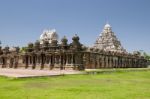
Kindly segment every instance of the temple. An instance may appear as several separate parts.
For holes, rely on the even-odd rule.
[[[147,60],[142,56],[138,53],[132,53],[134,54],[129,53],[124,49],[112,30],[111,26],[108,24],[106,24],[101,34],[96,41],[93,47],[87,47],[80,43],[80,39],[78,35],[76,33],[72,38],[72,42],[68,44],[68,40],[66,36],[63,37],[59,44],[59,37],[55,29],[51,30],[44,30],[42,34],[40,35],[40,39],[38,40],[34,43],[29,43],[23,50],[18,47],[9,48],[7,45],[5,48],[0,47],[0,67],[3,68],[23,68],[28,69],[26,68],[37,69],[58,69],[62,70],[67,69],[80,70],[89,69],[110,68],[140,68],[147,67]]]

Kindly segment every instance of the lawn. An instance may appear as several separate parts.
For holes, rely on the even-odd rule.
[[[16,79],[12,78],[0,77],[0,99],[150,99],[150,71],[132,71],[128,72],[121,71],[119,72],[113,72],[109,73],[109,72],[105,73],[86,75],[68,75],[51,77],[35,78],[22,78]]]

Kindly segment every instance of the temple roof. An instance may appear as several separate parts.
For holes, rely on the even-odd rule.
[[[120,42],[112,30],[111,25],[107,23],[104,27],[103,31],[102,32],[97,39],[94,45],[94,48],[96,48],[107,51],[122,52],[126,52],[126,51],[122,46]]]
[[[57,34],[55,29],[51,29],[53,30],[44,30],[42,34],[40,36],[40,42],[42,45],[44,41],[48,41],[50,44],[52,40],[58,40],[58,34]]]

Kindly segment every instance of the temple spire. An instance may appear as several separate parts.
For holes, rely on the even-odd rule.
[[[127,52],[126,51],[122,46],[120,42],[112,30],[111,25],[107,23],[106,23],[103,30],[101,34],[102,35],[98,37],[94,45],[94,48],[96,48],[107,51],[123,52]]]

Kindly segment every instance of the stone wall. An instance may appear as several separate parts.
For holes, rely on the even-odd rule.
[[[109,68],[140,68],[147,67],[147,60],[143,57],[137,54],[132,54],[126,53],[120,52],[122,53],[117,52],[100,50],[100,49],[91,48],[87,48],[82,45],[79,41],[79,38],[76,34],[72,39],[72,43],[68,44],[67,41],[68,41],[66,37],[62,38],[61,42],[60,44],[56,43],[59,42],[55,39],[50,42],[45,41],[41,45],[39,41],[37,41],[33,44],[34,43],[29,43],[25,51],[21,52],[18,47],[11,49],[10,50],[8,46],[2,49],[0,46],[0,67],[3,68],[18,68],[45,69],[50,69],[50,70],[54,69],[58,69],[62,70],[67,69],[79,70],[90,69]]]
[[[90,69],[109,68],[145,68],[147,65],[147,60],[140,56],[131,55],[114,53],[102,53],[98,52],[80,51],[56,51],[52,52],[37,52],[39,53],[32,52],[28,52],[23,54],[21,53],[10,54],[0,55],[0,67],[3,68],[22,68],[41,69],[51,69],[49,70],[56,69],[62,69],[60,70],[67,69],[72,69],[77,70]]]
[[[84,55],[84,64],[85,68],[91,69],[106,68],[143,68],[147,67],[147,60],[140,56],[126,54],[114,53],[116,54],[112,53],[102,53],[90,52],[86,52]]]

